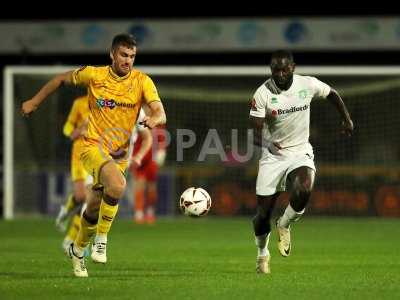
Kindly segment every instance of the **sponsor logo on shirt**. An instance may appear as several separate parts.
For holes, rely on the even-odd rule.
[[[274,116],[285,114],[296,112],[303,111],[307,110],[309,107],[310,106],[306,104],[306,105],[298,107],[294,106],[289,109],[282,109],[272,110],[271,114]]]
[[[307,90],[305,89],[301,90],[298,92],[298,94],[300,99],[306,99],[307,95]]]
[[[98,108],[106,108],[113,109],[117,106],[121,107],[134,108],[135,106],[135,104],[122,102],[119,102],[113,99],[106,99],[100,98],[96,100],[96,105],[97,103]]]

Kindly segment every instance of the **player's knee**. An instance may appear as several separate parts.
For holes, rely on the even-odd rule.
[[[311,196],[311,187],[303,185],[300,185],[295,188],[295,192],[296,198],[302,202],[303,203],[307,203]]]
[[[267,205],[258,205],[257,212],[258,217],[262,218],[263,219],[269,219],[271,214],[271,207]]]
[[[300,183],[295,186],[295,193],[299,198],[304,199],[308,199],[311,195],[312,187],[310,184],[304,183]]]
[[[269,219],[271,215],[274,208],[275,203],[277,195],[269,196],[261,196],[257,195],[257,213],[261,218],[265,219]]]
[[[122,198],[126,186],[126,182],[124,181],[115,181],[111,183],[107,186],[106,191],[105,189],[106,194],[114,198],[118,199]]]
[[[302,184],[302,193],[307,194],[305,195],[310,196],[312,191],[312,187],[311,183],[307,182],[306,182]]]

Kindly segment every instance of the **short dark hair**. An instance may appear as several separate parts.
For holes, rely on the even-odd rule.
[[[292,52],[288,50],[276,50],[278,51],[274,51],[271,56],[271,62],[274,59],[286,59],[290,62],[293,63],[294,61]]]
[[[137,44],[136,40],[133,35],[125,33],[115,35],[112,41],[111,50],[113,51],[119,47],[120,46],[124,46],[128,48],[134,48]]]

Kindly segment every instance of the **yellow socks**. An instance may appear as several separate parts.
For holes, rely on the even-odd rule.
[[[89,244],[90,240],[94,233],[95,233],[97,224],[92,222],[88,221],[88,218],[84,212],[82,219],[81,217],[81,220],[80,229],[76,238],[74,244],[81,249],[83,249]]]
[[[67,239],[74,241],[78,233],[80,228],[81,218],[80,214],[75,214],[72,220],[67,233],[66,238]]]
[[[107,195],[104,195],[100,206],[98,222],[97,229],[97,235],[107,235],[107,234],[110,230],[113,221],[117,213],[118,209],[118,204],[114,205],[107,204],[110,203],[118,203],[118,199],[114,199]]]

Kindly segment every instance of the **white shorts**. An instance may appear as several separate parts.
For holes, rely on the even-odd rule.
[[[313,151],[311,146],[297,153],[293,153],[277,155],[265,151],[259,163],[259,168],[256,185],[256,194],[262,196],[267,196],[275,194],[277,192],[281,192],[286,191],[286,183],[288,174],[299,167],[306,166],[316,171]]]

